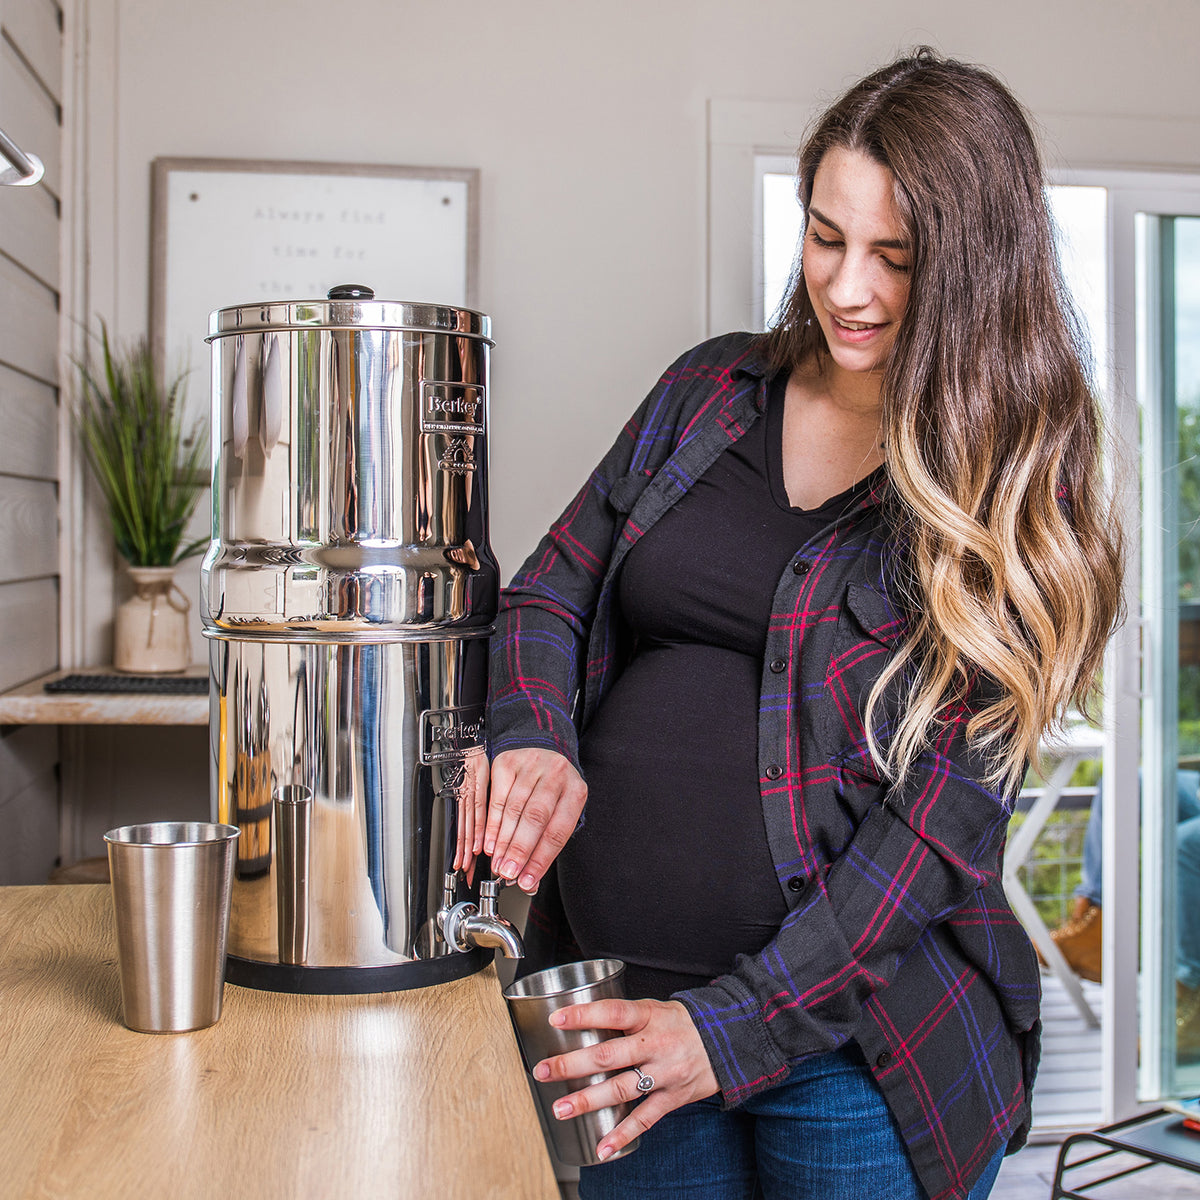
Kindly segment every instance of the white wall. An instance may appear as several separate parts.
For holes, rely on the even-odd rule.
[[[492,458],[493,540],[507,573],[512,571],[667,361],[705,333],[707,108],[709,99],[811,102],[826,99],[868,69],[920,40],[995,68],[1036,113],[1200,119],[1199,6],[1189,0],[1016,0],[1004,6],[964,4],[959,0],[861,0],[850,9],[794,0],[617,0],[601,5],[545,0],[463,0],[455,5],[369,0],[339,7],[312,0],[92,0],[92,21],[114,23],[113,77],[95,60],[91,120],[114,127],[113,233],[117,241],[111,316],[122,333],[145,329],[149,262],[149,163],[161,154],[481,167],[481,307],[493,316],[495,335]]]
[[[960,0],[863,0],[844,8],[803,0],[617,0],[595,5],[551,0],[459,0],[453,5],[407,0],[359,0],[342,6],[308,0],[72,0],[90,25],[81,96],[89,156],[84,197],[89,240],[85,311],[104,313],[120,335],[144,332],[148,313],[150,164],[156,156],[205,156],[481,167],[481,306],[494,321],[491,502],[494,542],[507,576],[516,567],[668,361],[707,332],[709,102],[746,101],[796,105],[805,113],[896,52],[919,42],[992,66],[1055,132],[1055,159],[1084,166],[1103,156],[1105,121],[1116,117],[1136,160],[1137,131],[1152,126],[1171,163],[1200,165],[1195,123],[1200,119],[1200,5],[1187,0],[1012,0],[1006,5],[965,4]],[[106,555],[93,551],[87,561],[87,601],[75,616],[77,661],[105,660],[113,583]]]

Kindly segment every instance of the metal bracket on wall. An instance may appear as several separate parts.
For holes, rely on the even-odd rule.
[[[33,186],[42,179],[45,169],[43,164],[37,156],[24,151],[0,129],[0,153],[12,164],[0,172],[0,186]]]

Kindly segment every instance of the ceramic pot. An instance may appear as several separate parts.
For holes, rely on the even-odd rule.
[[[117,608],[114,630],[114,665],[117,671],[140,674],[157,674],[181,672],[189,665],[191,656],[188,624],[189,600],[175,584],[173,567],[130,567],[128,572],[134,586],[134,595]]]

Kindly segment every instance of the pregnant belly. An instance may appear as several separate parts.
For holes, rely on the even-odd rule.
[[[621,677],[582,738],[581,757],[589,791],[584,824],[560,857],[560,876],[567,915],[580,947],[588,957],[610,955],[640,966],[704,980],[730,969],[737,954],[757,951],[776,933],[786,911],[766,839],[757,779],[758,661],[742,654],[700,645],[670,644],[643,651]]]

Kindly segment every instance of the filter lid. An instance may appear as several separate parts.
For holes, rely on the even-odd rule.
[[[437,303],[375,300],[373,289],[361,284],[341,284],[331,288],[325,300],[285,300],[233,306],[216,310],[210,314],[208,342],[230,335],[299,329],[387,329],[442,333],[481,339],[491,344],[489,316],[479,311]]]

